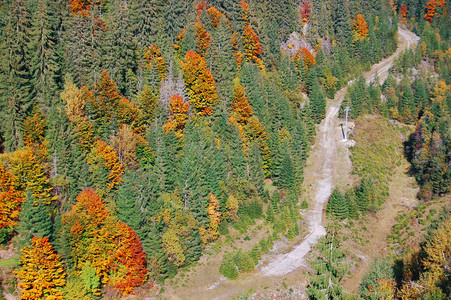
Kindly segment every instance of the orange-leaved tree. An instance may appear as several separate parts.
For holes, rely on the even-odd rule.
[[[242,18],[247,26],[249,23],[249,3],[245,2],[246,1],[241,1],[240,3],[242,10]]]
[[[107,176],[108,181],[104,183],[108,187],[107,191],[109,191],[122,182],[122,176],[125,172],[124,169],[124,165],[120,161],[116,152],[113,148],[101,140],[97,140],[92,149],[90,153],[87,157],[87,161],[90,166],[90,170],[95,174],[102,168],[109,171],[109,173]],[[99,181],[105,180],[104,178],[100,178]],[[98,176],[102,177],[103,173]]]
[[[237,70],[241,70],[241,68],[244,56],[240,50],[239,43],[239,36],[237,31],[234,31],[231,39],[233,50],[234,51],[233,55],[235,58]]]
[[[429,0],[426,6],[426,9],[427,11],[424,17],[429,23],[432,23],[434,17],[440,17],[440,15],[436,12],[436,8],[439,7],[443,7],[446,5],[446,1],[444,0]]]
[[[201,22],[200,23],[199,21],[195,23],[196,32],[197,48],[197,52],[204,57],[206,57],[209,48],[212,42],[211,36],[206,30],[203,26]]]
[[[117,233],[117,237],[116,242],[118,247],[113,257],[111,282],[114,287],[122,292],[123,297],[133,293],[134,288],[143,284],[147,277],[147,270],[145,267],[146,262],[145,258],[145,254],[138,236],[136,234],[129,226],[119,221],[116,227]]]
[[[70,12],[73,14],[79,14],[84,16],[89,15],[89,10],[91,6],[93,1],[91,0],[68,0],[69,4]]]
[[[94,189],[85,189],[81,194],[76,196],[76,204],[73,205],[71,211],[64,215],[62,219],[65,237],[70,250],[71,258],[74,264],[75,270],[82,270],[85,266],[90,265],[96,269],[96,277],[100,279],[105,285],[109,280],[109,271],[111,263],[111,256],[115,249],[114,241],[116,237],[114,230],[114,225],[106,206]],[[98,290],[90,291],[95,295],[99,294]]]
[[[183,138],[183,130],[187,122],[189,115],[189,103],[184,102],[182,97],[178,93],[170,98],[170,110],[171,116],[168,120],[166,124],[164,124],[164,128],[165,132],[174,130],[176,135],[179,139]]]
[[[144,135],[146,129],[144,115],[142,111],[138,107],[132,103],[126,98],[122,97],[117,103],[117,107],[118,109],[116,115],[117,120],[120,125],[130,125],[134,132],[138,134]]]
[[[22,191],[17,189],[18,182],[15,176],[10,172],[2,165],[0,165],[0,228],[4,228],[6,227],[12,229],[15,225],[18,220],[19,216],[20,209],[24,200],[26,194]]]
[[[210,5],[209,3],[202,0],[197,4],[196,10],[197,12],[197,16],[198,20],[200,20],[202,13],[210,7]]]
[[[306,71],[316,64],[316,61],[314,57],[309,50],[303,47],[296,52],[296,53],[293,59],[296,67],[297,69],[302,71],[302,69],[300,63],[302,59],[302,61],[305,72]]]
[[[363,16],[359,13],[353,20],[353,42],[355,42],[359,40],[363,40],[368,37],[369,31],[367,25],[367,23]]]
[[[221,17],[224,16],[216,7],[213,6],[209,8],[208,7],[207,12],[210,18],[210,23],[214,29],[217,29],[221,21]]]
[[[390,4],[392,8],[395,15],[396,15],[397,5],[393,0],[390,0]]]
[[[408,9],[406,4],[403,4],[400,10],[401,16],[401,22],[405,24],[407,21],[407,15]]]
[[[188,51],[185,56],[184,60],[180,62],[186,87],[188,92],[190,102],[198,115],[210,115],[214,112],[211,107],[215,105],[218,100],[218,96],[215,85],[215,81],[212,74],[208,68],[204,57],[193,51]]]
[[[253,113],[253,109],[245,95],[244,87],[239,82],[236,78],[234,89],[234,97],[231,105],[232,109],[231,117],[229,118],[229,122],[237,127],[240,133],[242,140],[243,148],[243,152],[247,152],[249,149],[248,144],[256,142],[258,145],[261,152],[265,176],[269,176],[271,154],[267,143],[268,135],[264,127],[259,120]]]
[[[87,101],[91,104],[95,118],[101,119],[105,118],[110,121],[117,111],[117,107],[118,101],[120,101],[122,97],[118,91],[117,86],[107,71],[103,70],[101,74],[101,78],[96,82],[94,86],[94,90],[92,94],[86,92]]]
[[[245,92],[244,87],[240,84],[238,80],[235,80],[234,87],[234,91],[233,100],[231,105],[232,109],[232,116],[236,119],[238,123],[242,125],[246,125],[250,118],[253,114],[253,110],[246,96],[245,97]]]
[[[66,274],[64,266],[60,259],[60,255],[56,254],[47,237],[41,238],[33,237],[31,241],[31,245],[24,247],[21,251],[20,268],[14,272],[20,280],[18,285],[21,289],[21,299],[64,299],[63,295],[59,288],[65,285],[66,281]]]
[[[151,69],[155,67],[159,74],[160,80],[166,79],[167,77],[168,68],[165,63],[164,58],[162,54],[160,49],[155,45],[151,45],[148,50],[144,53],[144,56],[146,60],[148,69]]]
[[[133,230],[127,225],[117,221],[115,217],[111,216],[101,198],[93,189],[86,189],[77,197],[77,202],[67,214],[63,216],[63,230],[71,252],[71,257],[75,265],[74,266],[78,272],[87,266],[94,267],[96,276],[104,285],[109,284],[121,291],[124,296],[133,292],[134,287],[141,285],[146,280],[145,257],[141,243]],[[97,287],[93,292],[94,295],[101,295]]]
[[[265,67],[261,58],[262,50],[262,48],[257,35],[250,25],[246,25],[244,29],[243,36],[243,43],[244,55],[247,60],[252,61],[255,63],[260,66],[260,67],[264,72],[265,68]]]

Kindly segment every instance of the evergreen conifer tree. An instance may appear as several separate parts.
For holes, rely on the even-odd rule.
[[[17,231],[19,235],[18,243],[18,247],[21,248],[30,243],[31,239],[35,236],[41,238],[46,237],[52,240],[53,228],[53,224],[50,206],[39,201],[29,192],[27,192],[27,196],[19,214],[19,218],[20,220],[17,225]]]
[[[32,26],[30,32],[30,71],[32,88],[33,102],[38,104],[47,111],[50,107],[51,103],[54,99],[58,85],[58,78],[60,75],[60,67],[58,63],[58,58],[56,50],[56,34],[51,26],[52,25],[48,11],[50,8],[46,0],[40,0],[36,10],[33,15]]]

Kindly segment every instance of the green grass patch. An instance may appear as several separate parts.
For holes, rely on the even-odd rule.
[[[18,265],[19,261],[19,257],[13,257],[5,260],[1,260],[0,263],[0,268],[5,268],[14,267]]]

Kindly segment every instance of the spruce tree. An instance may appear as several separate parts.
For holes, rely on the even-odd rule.
[[[162,35],[163,35],[162,30],[164,22],[163,13],[164,4],[165,0],[131,0],[129,4],[130,12],[130,22],[132,31],[138,45],[144,48],[147,48],[158,41],[161,43]]]
[[[13,151],[22,145],[22,121],[31,110],[32,106],[31,97],[31,89],[29,63],[29,47],[30,43],[29,39],[31,26],[29,13],[23,0],[12,1],[9,10],[9,20],[4,30],[4,35],[0,48],[1,57],[0,64],[0,113],[1,119],[7,122],[2,122],[0,130],[3,132],[5,151]]]
[[[48,12],[50,8],[45,0],[39,0],[37,8],[33,15],[32,26],[30,32],[30,61],[31,83],[33,88],[32,95],[34,99],[33,102],[39,104],[43,109],[48,110],[56,95],[56,91],[58,88],[58,78],[60,75],[60,67],[58,63],[58,57],[55,50],[56,46],[56,34],[51,26],[52,25]]]
[[[293,166],[293,162],[287,152],[285,154],[282,161],[280,176],[278,185],[282,188],[284,188],[288,190],[290,190],[294,187],[296,175],[295,170]]]
[[[130,13],[127,7],[126,1],[122,0],[116,0],[111,2],[109,9],[109,13],[106,19],[108,30],[106,33],[106,38],[105,45],[102,49],[103,53],[101,58],[102,62],[102,68],[107,70],[112,78],[116,83],[121,94],[127,94],[126,88],[127,86],[127,74],[128,70],[136,70],[136,47],[133,38],[130,22]]]
[[[320,123],[323,118],[325,117],[326,109],[326,99],[325,94],[322,90],[319,85],[316,76],[313,80],[311,89],[310,102],[310,108],[312,113],[312,117],[315,122],[316,123]]]
[[[29,244],[31,240],[34,236],[41,237],[39,238],[46,237],[53,241],[53,229],[52,210],[50,206],[39,201],[29,192],[27,192],[27,196],[19,215],[20,220],[17,225],[17,230],[19,237],[17,242],[19,249]]]

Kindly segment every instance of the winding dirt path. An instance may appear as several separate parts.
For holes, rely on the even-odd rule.
[[[262,267],[259,275],[264,277],[281,276],[285,275],[304,265],[305,265],[305,257],[322,236],[326,234],[325,228],[322,226],[323,208],[329,197],[334,186],[334,177],[336,165],[334,162],[337,158],[337,143],[342,137],[336,134],[338,122],[337,118],[339,109],[347,90],[347,85],[337,92],[335,98],[331,100],[328,106],[326,117],[319,126],[318,137],[313,150],[308,159],[306,172],[307,176],[311,176],[313,179],[306,179],[307,184],[307,188],[312,188],[314,198],[313,209],[309,211],[306,217],[309,227],[309,233],[303,241],[292,249],[289,253],[276,255],[267,265]],[[399,43],[397,51],[391,56],[374,65],[370,71],[365,74],[366,82],[370,82],[377,77],[381,83],[388,77],[388,71],[393,64],[394,59],[398,56],[405,50],[418,42],[419,38],[411,32],[403,28],[399,27]],[[348,85],[353,82],[351,80]]]

